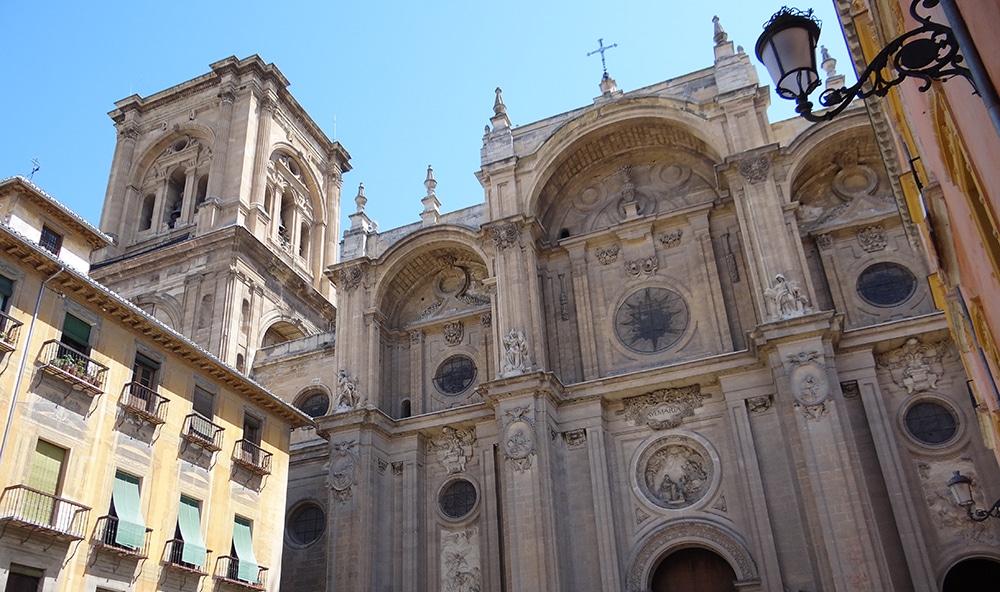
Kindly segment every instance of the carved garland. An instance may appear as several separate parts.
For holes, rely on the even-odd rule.
[[[687,387],[661,389],[645,394],[623,399],[624,406],[623,415],[637,424],[645,424],[655,430],[671,429],[680,426],[684,418],[694,416],[694,410],[702,406],[703,402],[709,395],[700,393],[700,385],[692,385]]]

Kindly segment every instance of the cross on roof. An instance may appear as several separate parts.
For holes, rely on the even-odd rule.
[[[616,43],[608,46],[603,46],[603,38],[599,38],[599,48],[587,53],[588,58],[589,57],[597,53],[600,53],[602,62],[603,74],[603,79],[607,79],[608,75],[605,58],[605,52],[610,49],[618,47]]]

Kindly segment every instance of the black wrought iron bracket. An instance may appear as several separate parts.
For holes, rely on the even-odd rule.
[[[967,505],[966,508],[968,516],[971,520],[978,522],[982,522],[992,517],[995,518],[1000,518],[1000,500],[998,500],[989,510],[979,509],[972,510],[972,504]]]
[[[805,94],[796,99],[796,112],[808,120],[815,122],[828,121],[844,110],[855,97],[864,99],[873,95],[884,97],[890,89],[908,78],[917,78],[924,81],[918,90],[926,93],[934,80],[945,80],[954,76],[963,76],[972,85],[974,94],[978,94],[969,69],[961,65],[963,57],[959,52],[958,42],[949,26],[933,22],[929,16],[921,16],[917,11],[919,5],[928,10],[937,6],[941,0],[913,0],[909,12],[922,26],[907,32],[890,42],[871,62],[853,86],[826,90],[819,96],[819,103],[828,110],[818,116],[812,112],[813,105]]]

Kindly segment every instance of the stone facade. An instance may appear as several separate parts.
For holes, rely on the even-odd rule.
[[[949,470],[973,474],[980,492],[1000,491],[1000,474],[976,433],[962,366],[926,284],[923,257],[910,243],[866,112],[857,106],[826,126],[767,121],[768,89],[760,87],[748,57],[718,30],[713,67],[623,94],[608,77],[593,104],[513,129],[499,88],[481,150],[483,205],[441,214],[429,170],[420,223],[381,232],[368,216],[362,186],[336,263],[326,259],[320,294],[337,294],[336,340],[313,323],[310,335],[262,349],[258,329],[253,376],[315,417],[317,426],[293,433],[282,584],[290,590],[668,590],[675,555],[690,549],[712,559],[739,590],[935,591],[952,564],[973,552],[997,562],[996,527],[971,523],[946,497]],[[247,217],[248,246],[281,249]],[[217,323],[234,327],[233,309],[221,308]],[[266,176],[262,168],[241,181],[255,188]],[[261,140],[259,157],[275,147]],[[274,267],[252,269],[267,277]]]

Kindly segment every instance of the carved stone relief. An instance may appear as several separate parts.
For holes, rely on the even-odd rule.
[[[746,404],[748,409],[751,414],[761,414],[771,409],[773,402],[773,397],[770,395],[762,395],[764,396],[753,397],[746,400]]]
[[[678,229],[674,231],[662,233],[658,236],[658,240],[667,248],[673,248],[680,245],[683,233],[683,229]]]
[[[351,497],[353,485],[356,481],[358,457],[357,447],[358,442],[354,440],[330,443],[332,450],[329,463],[329,483],[335,497],[341,502],[345,502]]]
[[[725,259],[731,282],[735,284],[740,281],[740,276],[736,256],[732,251],[730,240],[730,234],[728,232],[722,235],[725,254]]]
[[[381,458],[376,458],[377,469],[379,474],[384,474],[386,469],[388,466],[388,462]]]
[[[862,248],[867,252],[872,252],[885,249],[887,245],[887,238],[884,229],[882,225],[872,225],[858,231],[857,236]]]
[[[449,475],[465,471],[467,462],[471,459],[475,442],[475,434],[470,430],[460,430],[445,425],[442,429],[443,436],[433,443],[434,448],[438,451],[439,461]]]
[[[844,398],[849,400],[860,398],[860,388],[857,381],[847,381],[840,383],[841,388]]]
[[[446,323],[443,328],[443,333],[447,344],[451,346],[459,345],[461,343],[464,336],[464,325],[461,320],[450,323]]]
[[[694,440],[681,436],[671,436],[655,442],[642,453],[637,464],[635,477],[639,484],[639,490],[652,504],[665,509],[679,509],[691,506],[704,497],[711,483],[715,468],[707,452]]]
[[[479,592],[482,586],[481,573],[479,532],[477,527],[472,527],[459,531],[443,531],[441,539],[441,583],[443,592]]]
[[[638,424],[645,424],[655,430],[671,429],[680,426],[684,419],[694,415],[694,410],[702,406],[703,402],[709,395],[700,393],[700,384],[677,388],[661,389],[644,394],[623,399],[624,408],[622,412],[627,418]]]
[[[511,376],[521,374],[528,371],[531,365],[528,355],[528,350],[526,340],[523,332],[517,329],[511,329],[509,333],[503,338],[504,352],[503,372],[502,376]]]
[[[897,385],[906,389],[908,394],[936,389],[938,381],[943,373],[943,366],[941,362],[948,349],[947,343],[943,341],[932,344],[925,344],[915,337],[911,337],[906,340],[903,346],[885,353],[878,357],[878,363],[880,367],[889,370],[893,380]]]
[[[828,233],[824,234],[814,236],[816,244],[821,250],[827,250],[831,248],[833,244],[833,240],[831,235]]]
[[[830,387],[825,368],[819,361],[819,353],[814,351],[794,353],[788,356],[788,366],[789,382],[792,393],[796,400],[795,406],[807,420],[818,420],[826,416],[829,411],[828,399],[830,394]]]
[[[344,268],[340,270],[340,276],[339,287],[346,291],[351,291],[359,286],[363,278],[363,271],[359,265],[355,265],[348,268]]]
[[[596,250],[595,255],[602,266],[603,265],[608,265],[616,261],[618,257],[620,249],[619,245],[612,245],[605,248],[600,248]]]
[[[520,232],[516,224],[512,223],[508,223],[491,228],[491,236],[497,249],[502,251],[515,245],[519,238]]]
[[[786,280],[784,274],[778,273],[775,277],[775,282],[773,286],[765,289],[764,295],[772,304],[771,316],[774,320],[791,318],[801,316],[809,312],[808,302],[797,283]]]
[[[391,464],[392,468],[393,475],[397,476],[401,476],[403,472],[403,462],[394,462]]]
[[[502,420],[500,432],[506,458],[517,473],[522,473],[531,467],[532,457],[535,453],[535,420],[528,415],[530,407],[524,406],[507,410]]]
[[[655,274],[658,269],[658,261],[655,255],[643,259],[625,262],[624,265],[626,273],[630,278],[650,277]]]
[[[567,431],[562,434],[563,439],[569,449],[580,449],[585,447],[587,440],[586,431],[582,429],[581,429]]]
[[[338,374],[338,388],[337,399],[335,407],[335,412],[340,412],[347,411],[358,408],[360,404],[360,396],[357,386],[357,379],[350,376],[346,369],[341,369]]]
[[[753,185],[758,184],[766,180],[768,172],[770,169],[770,162],[767,157],[761,155],[746,158],[741,161],[739,167],[740,173],[749,184]]]
[[[640,524],[646,520],[650,518],[650,515],[639,507],[635,507],[636,525]]]
[[[977,472],[969,456],[938,461],[922,461],[917,463],[917,472],[920,477],[931,519],[934,525],[944,539],[959,539],[968,544],[999,545],[1000,541],[994,533],[989,521],[977,523],[968,519],[965,509],[956,504],[947,486],[947,482],[956,470],[971,478],[976,486]],[[993,501],[983,498],[982,487],[972,487],[977,508],[989,508]]]
[[[712,508],[722,512],[727,512],[727,506],[725,496],[719,496],[718,500],[712,506]]]
[[[480,315],[480,322],[482,326],[486,327],[490,327],[492,323],[492,312],[485,312]]]

